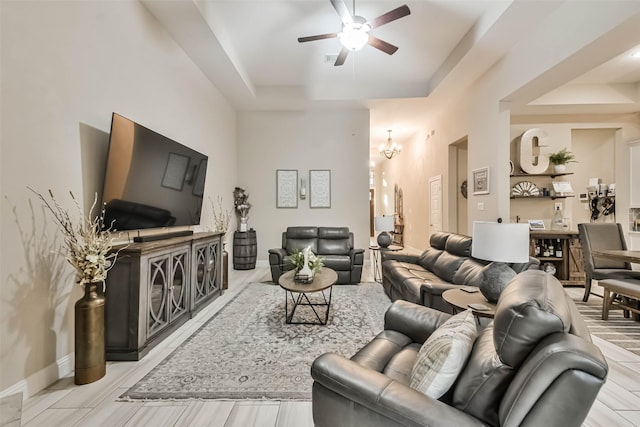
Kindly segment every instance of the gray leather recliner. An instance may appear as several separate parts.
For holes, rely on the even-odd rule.
[[[324,265],[336,271],[338,276],[337,284],[355,284],[360,283],[364,261],[364,249],[354,249],[354,236],[348,227],[327,227],[305,226],[288,227],[286,231],[282,233],[282,247],[269,249],[269,260],[273,283],[277,284],[280,276],[295,267],[286,257],[297,250],[301,251],[309,246],[313,253],[322,257]]]
[[[497,305],[495,319],[481,332],[459,377],[447,394],[437,401],[409,387],[411,371],[419,349],[430,334],[448,319],[450,315],[430,308],[399,300],[394,303],[385,315],[385,329],[350,359],[328,353],[317,358],[312,365],[313,387],[313,418],[316,426],[503,426],[581,426],[608,374],[608,366],[601,352],[591,341],[587,327],[573,303],[555,277],[538,270],[528,270],[515,277],[504,290]]]

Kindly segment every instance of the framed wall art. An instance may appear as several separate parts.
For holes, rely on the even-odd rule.
[[[475,195],[489,194],[490,192],[489,181],[490,183],[489,167],[485,167],[473,170],[472,171],[472,181],[473,185],[472,188],[472,194]]]
[[[309,173],[310,208],[331,208],[331,170],[310,170]]]
[[[276,195],[277,199],[276,208],[297,208],[298,206],[297,196],[298,186],[298,170],[284,170],[280,169],[276,171]]]

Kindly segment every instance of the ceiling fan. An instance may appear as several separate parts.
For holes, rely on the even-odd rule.
[[[333,66],[339,66],[343,65],[349,52],[360,50],[366,43],[390,55],[397,51],[398,47],[369,34],[369,31],[410,14],[408,6],[404,5],[390,11],[370,21],[368,21],[364,18],[355,14],[355,0],[353,2],[353,14],[351,14],[343,0],[330,0],[332,5],[342,20],[342,31],[338,33],[330,33],[312,36],[302,37],[298,38],[298,42],[302,43],[312,41],[333,38],[338,38],[343,46]]]

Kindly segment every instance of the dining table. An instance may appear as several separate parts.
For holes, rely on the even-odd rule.
[[[592,256],[606,258],[621,261],[640,264],[640,250],[616,250],[592,249]]]

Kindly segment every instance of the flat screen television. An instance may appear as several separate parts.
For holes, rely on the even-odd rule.
[[[103,201],[105,205],[105,226],[111,225],[115,231],[196,225],[200,222],[208,157],[200,153],[113,112],[107,161],[103,192]]]

